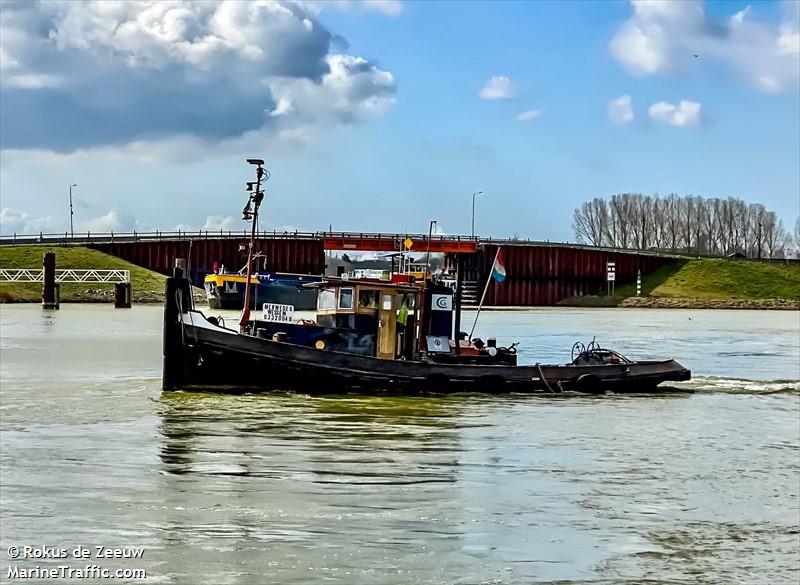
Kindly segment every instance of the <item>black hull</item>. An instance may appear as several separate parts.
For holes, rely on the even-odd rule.
[[[275,390],[291,390],[314,394],[351,392],[436,393],[461,392],[541,392],[609,390],[620,392],[652,392],[662,381],[687,379],[684,370],[671,361],[637,365],[638,372],[627,372],[625,366],[550,366],[538,368],[534,366],[491,366],[443,365],[426,362],[395,361],[319,350],[247,336],[227,334],[187,325],[184,365],[187,376],[180,388],[201,390],[251,392]],[[581,387],[577,379],[585,375],[596,376],[601,385],[596,388]]]

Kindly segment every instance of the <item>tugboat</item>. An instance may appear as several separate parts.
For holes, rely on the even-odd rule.
[[[662,382],[690,380],[690,371],[672,359],[636,361],[593,343],[586,347],[576,343],[569,363],[558,365],[518,365],[516,345],[500,346],[491,338],[484,342],[461,332],[460,282],[454,289],[425,274],[423,279],[396,273],[390,281],[366,278],[326,278],[306,286],[317,291],[316,320],[293,321],[289,306],[265,305],[262,319],[250,319],[248,288],[238,330],[226,327],[224,322],[194,309],[188,280],[180,267],[167,279],[163,336],[163,390],[191,390],[245,392],[284,390],[331,394],[346,392],[444,393],[465,391],[541,393],[576,392],[653,392]],[[262,195],[263,160],[247,160],[258,167],[256,188],[248,201],[244,216],[255,224]],[[252,237],[247,278],[251,277]]]

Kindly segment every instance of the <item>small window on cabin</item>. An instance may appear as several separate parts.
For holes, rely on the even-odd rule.
[[[335,308],[335,293],[333,289],[323,289],[319,291],[318,300],[318,310],[327,310]]]
[[[378,307],[379,297],[379,292],[375,290],[359,290],[359,307],[362,308],[376,309]]]
[[[339,295],[339,309],[353,309],[353,288],[341,288]]]

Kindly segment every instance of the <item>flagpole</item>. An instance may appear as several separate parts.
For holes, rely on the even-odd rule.
[[[494,259],[491,265],[490,272],[487,279],[481,298],[475,318],[472,328],[469,335],[469,339],[471,340],[478,318],[480,314],[483,303],[488,289],[489,284],[492,278],[492,271],[494,267],[500,252],[501,248],[499,245]]]

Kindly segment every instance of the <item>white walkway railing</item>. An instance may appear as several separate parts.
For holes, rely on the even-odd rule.
[[[130,270],[70,269],[55,269],[55,281],[61,283],[130,283]],[[44,269],[0,269],[0,282],[44,282]]]

